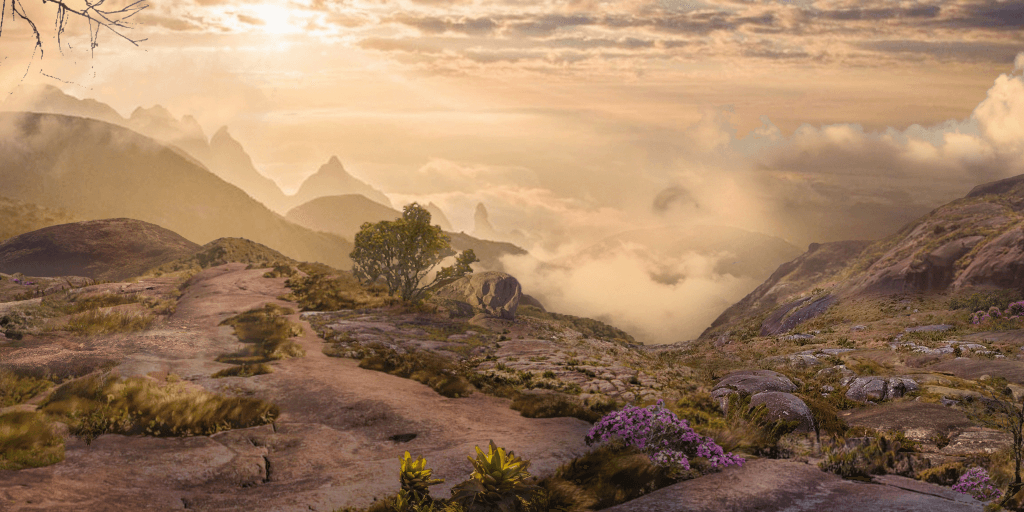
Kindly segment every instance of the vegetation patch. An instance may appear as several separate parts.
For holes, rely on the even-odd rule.
[[[419,351],[402,354],[388,348],[376,347],[358,363],[360,368],[384,372],[401,377],[412,379],[427,385],[443,396],[454,398],[469,396],[474,391],[474,387],[466,376],[470,371],[459,363],[443,356],[427,351]]]
[[[949,299],[947,303],[948,309],[953,310],[966,310],[969,315],[977,311],[987,311],[992,307],[1004,308],[1007,304],[1021,300],[1021,295],[1019,291],[1010,289],[1001,289],[999,290],[984,290],[955,296]]]
[[[302,357],[306,352],[289,337],[303,334],[302,327],[282,317],[293,313],[291,309],[267,303],[264,307],[250,310],[224,320],[219,324],[232,326],[238,339],[248,346],[237,352],[219,356],[216,361],[239,365],[252,365],[292,357]]]
[[[585,405],[578,400],[559,393],[520,393],[513,400],[510,407],[514,410],[519,411],[522,417],[534,418],[574,417],[594,424],[609,411],[606,402],[594,402],[592,407]]]
[[[170,383],[162,386],[152,379],[137,377],[122,379],[109,374],[85,377],[65,384],[55,390],[41,405],[42,411],[68,424],[71,433],[88,441],[108,432],[130,435],[178,436],[210,435],[224,430],[256,426],[273,422],[279,414],[278,406],[259,399],[228,397],[201,390],[182,382]]]
[[[0,470],[14,470],[50,465],[64,460],[64,446],[63,439],[51,431],[42,413],[18,411],[0,415]]]
[[[22,403],[27,400],[52,387],[53,381],[45,378],[41,378],[24,374],[10,370],[0,370],[0,407],[5,407]]]
[[[153,315],[147,312],[117,311],[92,309],[71,318],[65,328],[69,331],[85,335],[91,335],[141,331],[147,329],[152,323],[154,319]]]
[[[217,372],[211,376],[215,378],[232,377],[251,377],[256,375],[260,375],[272,373],[272,368],[267,363],[256,363],[254,364],[245,364],[233,366]]]
[[[147,273],[158,276],[165,274],[183,271],[194,274],[204,269],[233,262],[249,264],[249,268],[267,268],[279,263],[295,265],[296,261],[266,246],[246,239],[225,237],[212,241],[203,246],[194,254],[159,266]]]
[[[319,267],[310,266],[304,267],[310,272],[305,276],[293,275],[284,284],[293,291],[281,299],[298,303],[301,311],[335,311],[349,309],[374,308],[393,304],[395,300],[387,296],[387,289],[382,286],[364,286],[348,272],[333,271],[337,274],[326,273]]]
[[[563,465],[551,476],[540,481],[539,485],[547,490],[549,510],[570,510],[574,511],[599,510],[629,501],[692,476],[688,475],[681,478],[670,469],[652,462],[649,457],[638,450],[617,442],[603,445],[586,454]]]

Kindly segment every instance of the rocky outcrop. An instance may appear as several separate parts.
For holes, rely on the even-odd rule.
[[[795,384],[786,376],[770,370],[744,370],[731,373],[722,379],[713,389],[712,396],[716,398],[720,398],[737,392],[743,395],[751,395],[768,391],[791,393],[797,389]]]
[[[720,381],[714,388],[711,394],[718,402],[723,411],[727,410],[729,395],[751,396],[750,406],[766,405],[769,420],[799,421],[797,432],[813,432],[815,428],[813,416],[805,403],[791,392],[797,391],[797,386],[786,376],[770,370],[745,370],[731,373]]]
[[[521,286],[516,278],[508,274],[500,272],[483,272],[466,276],[441,288],[435,295],[441,298],[464,302],[487,315],[507,320],[513,320],[522,295]]]
[[[833,295],[828,295],[815,299],[811,297],[792,302],[781,307],[778,311],[767,318],[762,324],[759,334],[765,336],[778,334],[789,331],[801,323],[814,318],[823,313],[837,300]]]
[[[849,381],[849,387],[846,395],[849,399],[863,402],[879,400],[889,400],[902,397],[907,393],[919,390],[917,382],[912,379],[904,377],[893,377],[889,378],[870,376],[868,377],[856,377]]]
[[[768,412],[767,419],[774,421],[799,421],[795,432],[814,432],[815,428],[813,415],[807,405],[798,397],[789,393],[769,391],[756,394],[751,397],[750,406],[755,407],[764,404]]]

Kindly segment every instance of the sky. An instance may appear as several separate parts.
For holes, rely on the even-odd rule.
[[[475,205],[485,203],[497,236],[528,248],[534,259],[507,262],[527,287],[567,312],[607,318],[662,342],[695,337],[720,312],[761,282],[719,271],[729,251],[664,254],[635,244],[579,257],[591,245],[628,230],[703,224],[728,226],[779,237],[803,250],[810,242],[879,238],[979,184],[1024,172],[1024,3],[1014,0],[774,0],[152,0],[115,32],[101,27],[91,52],[87,23],[71,15],[58,43],[54,26],[55,4],[20,0],[21,10],[39,21],[42,57],[26,22],[12,16],[9,0],[0,33],[0,94],[23,82],[55,84],[74,96],[100,99],[126,115],[139,106],[163,105],[177,116],[193,115],[209,135],[225,124],[250,153],[258,169],[290,193],[334,154],[352,174],[384,191],[397,207],[415,200],[440,204],[457,229],[473,233]],[[654,269],[674,268],[688,278],[668,285],[653,278]],[[539,266],[537,260],[563,263],[557,268]],[[85,0],[68,0],[69,7],[82,8]],[[607,290],[627,290],[612,301]]]

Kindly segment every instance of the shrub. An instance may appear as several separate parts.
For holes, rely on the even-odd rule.
[[[690,470],[689,457],[699,457],[705,459],[713,468],[732,465],[742,465],[745,459],[726,452],[710,438],[699,435],[689,427],[687,420],[679,418],[663,406],[663,402],[659,400],[656,405],[645,408],[628,405],[619,411],[608,414],[597,423],[586,436],[587,445],[615,438],[647,454],[655,463],[683,471]]]
[[[61,437],[53,434],[40,413],[34,412],[17,411],[0,415],[0,470],[13,470],[50,465],[64,460],[64,443]]]
[[[1007,316],[1017,316],[1024,315],[1024,301],[1011,302],[1013,303],[1008,304],[1007,311]]]
[[[917,476],[920,480],[931,483],[950,487],[957,483],[960,477],[964,472],[963,464],[959,462],[953,462],[922,470]]]
[[[974,467],[961,475],[956,485],[952,487],[954,490],[963,494],[967,494],[981,502],[992,501],[1000,497],[1001,492],[991,484],[989,474],[984,468],[978,467]]]
[[[950,310],[964,309],[971,311],[987,310],[993,306],[1000,306],[1012,302],[1022,300],[1020,293],[1015,290],[994,290],[988,291],[977,292],[965,297],[957,297],[949,300],[948,305]]]

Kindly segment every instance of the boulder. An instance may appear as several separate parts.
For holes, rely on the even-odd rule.
[[[871,400],[889,400],[901,397],[908,393],[919,389],[917,382],[912,379],[904,377],[896,377],[888,378],[873,376],[855,378],[850,381],[846,397],[852,400],[863,402]]]
[[[516,278],[506,273],[492,271],[477,273],[463,277],[439,289],[435,295],[440,298],[468,303],[476,310],[482,311],[486,315],[507,320],[513,320],[522,295],[520,284]]]
[[[768,419],[774,421],[782,420],[789,421],[800,421],[795,432],[814,432],[815,428],[813,416],[807,405],[798,397],[790,393],[772,391],[768,391],[752,395],[750,403],[751,407],[765,404],[768,412]]]
[[[719,401],[720,406],[724,409],[728,401],[728,395],[738,393],[743,396],[756,394],[768,391],[790,393],[797,389],[796,385],[786,376],[770,370],[745,370],[731,373],[722,379],[713,389],[711,395]]]

